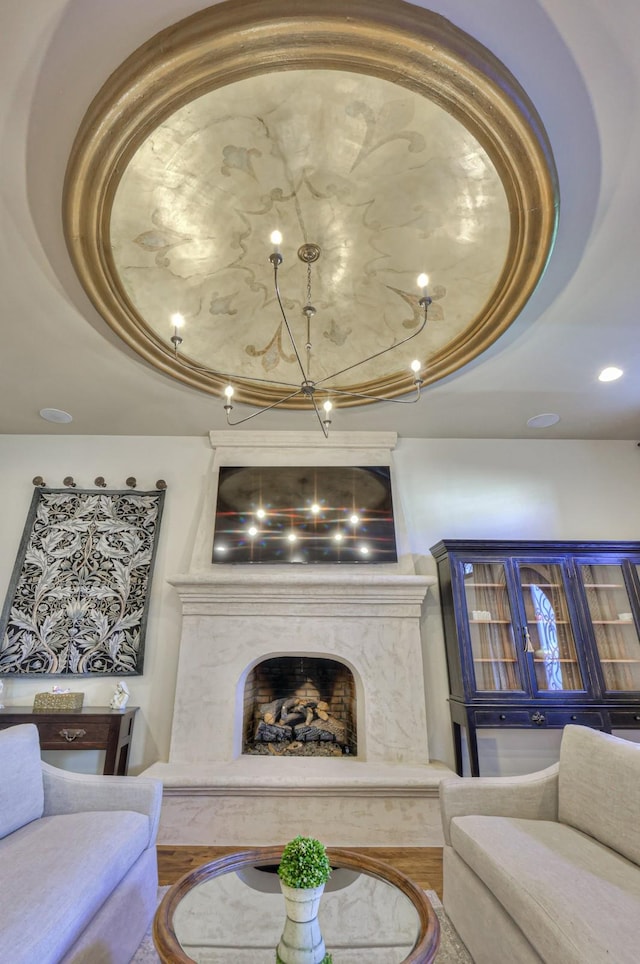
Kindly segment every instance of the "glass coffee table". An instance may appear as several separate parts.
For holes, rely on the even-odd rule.
[[[285,922],[285,906],[276,871],[283,847],[271,847],[238,852],[209,863],[185,875],[167,891],[156,912],[153,928],[154,943],[161,961],[170,964],[275,964],[277,947]],[[424,892],[405,875],[379,860],[340,848],[326,848],[333,871],[322,898],[318,917],[327,952],[332,955],[333,964],[426,964],[435,959],[440,937],[438,919]]]

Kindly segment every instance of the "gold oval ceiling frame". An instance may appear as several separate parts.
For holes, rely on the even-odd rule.
[[[467,326],[430,359],[423,378],[426,385],[454,372],[485,350],[511,325],[528,300],[546,266],[555,237],[559,205],[556,169],[547,135],[532,102],[507,68],[478,42],[439,15],[399,0],[326,0],[311,14],[296,0],[227,0],[166,28],[134,52],[108,79],[86,112],[67,166],[63,202],[64,233],[72,261],[84,288],[99,313],[124,342],[157,369],[199,390],[219,395],[224,381],[190,368],[189,358],[176,358],[170,344],[161,340],[128,299],[112,258],[110,236],[111,211],[119,181],[140,144],[173,112],[205,93],[246,78],[275,71],[310,69],[341,70],[372,75],[424,96],[452,115],[473,134],[494,163],[506,194],[510,219],[510,239],[504,268],[489,300]],[[358,391],[390,397],[407,393],[407,376],[397,373],[358,386]],[[250,380],[237,380],[239,400],[264,406],[280,399],[280,389],[266,385],[259,388]],[[305,398],[280,407],[307,407]],[[350,404],[367,404],[367,400],[355,399]]]

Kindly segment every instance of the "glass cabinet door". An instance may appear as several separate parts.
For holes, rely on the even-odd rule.
[[[586,599],[604,679],[605,691],[640,691],[640,640],[633,613],[622,564],[582,564],[578,568]]]
[[[519,580],[525,615],[527,653],[531,653],[537,692],[547,695],[570,691],[584,692],[587,688],[577,653],[574,632],[572,627],[563,576],[563,567],[558,563],[532,561],[518,564]]]
[[[511,606],[507,591],[505,563],[498,561],[476,562],[461,562],[473,670],[476,690],[487,692],[524,691],[521,666],[518,657],[517,644],[514,637]]]

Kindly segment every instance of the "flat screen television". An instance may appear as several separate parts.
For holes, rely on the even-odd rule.
[[[252,564],[278,563],[373,564],[397,562],[397,555],[390,471],[387,466],[279,467],[225,467],[220,467],[212,559],[215,564],[247,563]]]

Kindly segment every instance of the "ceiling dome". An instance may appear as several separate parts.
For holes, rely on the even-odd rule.
[[[413,386],[407,371],[411,358],[419,358],[425,383],[444,377],[479,354],[511,324],[535,287],[550,253],[557,221],[557,185],[552,153],[536,111],[512,75],[486,49],[440,16],[398,1],[350,3],[324,2],[315,21],[293,0],[238,3],[231,0],[190,17],[148,41],[109,78],[84,118],[68,165],[64,205],[66,238],[80,279],[99,311],[114,330],[155,367],[199,389],[219,394],[230,374],[237,380],[240,399],[266,406],[299,382],[297,361],[274,293],[269,236],[275,227],[283,233],[279,289],[298,346],[310,342],[309,377],[323,380],[347,368],[340,389],[375,396],[400,396]],[[416,276],[424,270],[430,275],[429,324],[410,343],[359,366],[358,362],[403,340],[420,328],[421,314]],[[317,243],[321,253],[310,274],[296,253],[303,243]],[[172,350],[172,314],[185,317],[180,353]],[[308,327],[302,309],[310,295],[316,311]],[[357,404],[370,399],[345,398],[337,404]],[[307,406],[299,396],[284,405]]]

